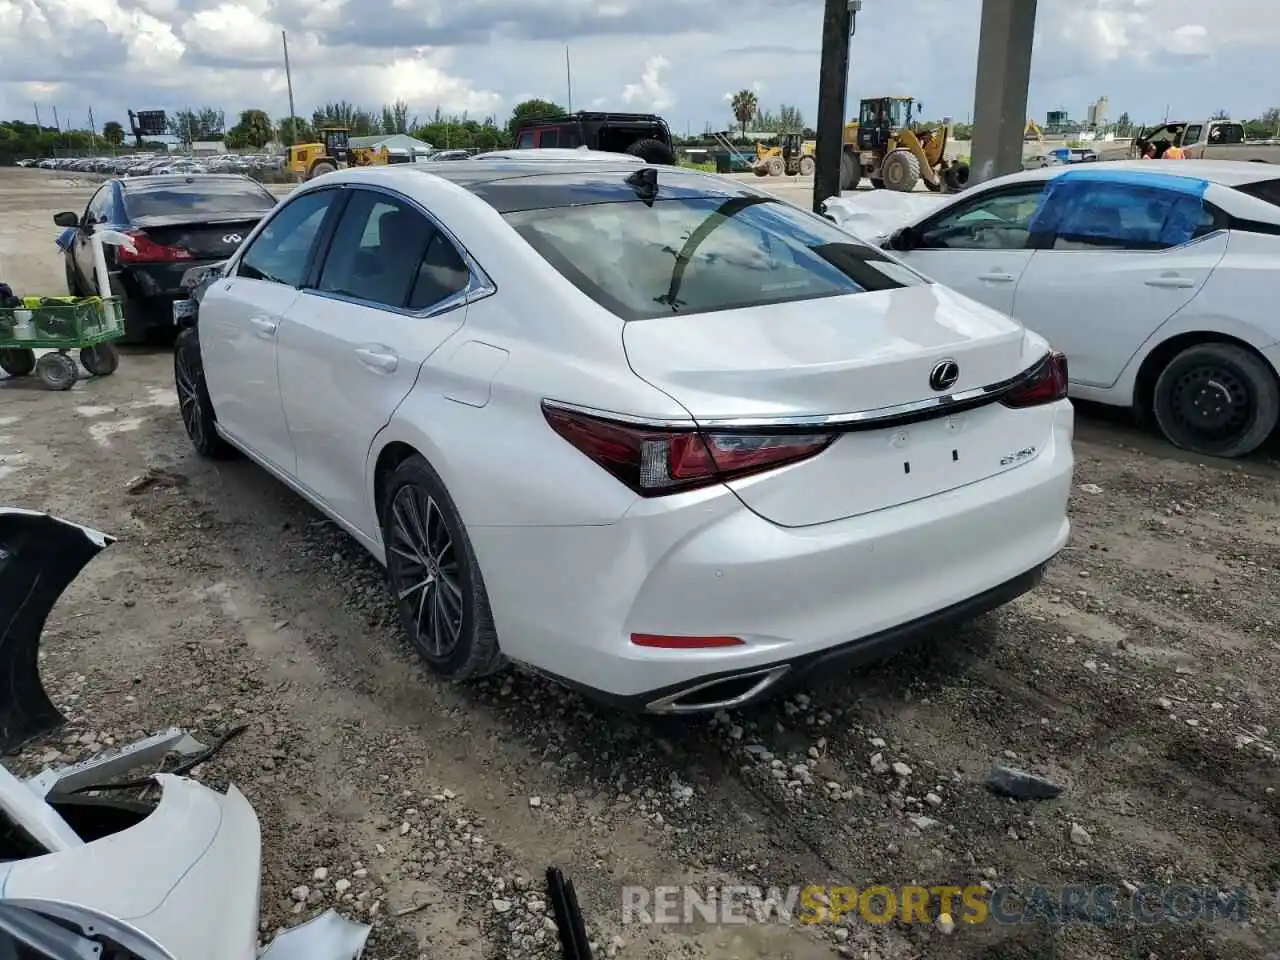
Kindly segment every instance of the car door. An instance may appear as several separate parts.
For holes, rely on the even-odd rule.
[[[1029,227],[1047,180],[1030,180],[988,190],[977,196],[957,202],[919,224],[911,233],[909,249],[899,252],[903,258],[922,273],[940,283],[1006,314],[1013,314],[1015,291],[1032,255]]]
[[[280,386],[302,483],[333,512],[365,535],[378,538],[376,518],[366,490],[366,460],[372,441],[413,386],[423,361],[464,324],[470,269],[452,240],[423,209],[399,194],[372,188],[351,188],[325,256],[297,301],[289,308],[280,332]]]
[[[1017,288],[1013,312],[1024,325],[1045,337],[1068,356],[1071,382],[1100,388],[1112,386],[1143,342],[1194,297],[1227,251],[1226,217],[1201,202],[1197,180],[1170,177],[1186,187],[1135,184],[1131,179],[1108,179],[1104,170],[1083,180],[1065,179],[1047,195],[1042,215],[1033,226],[1037,248]]]
[[[210,396],[220,427],[237,443],[278,471],[296,478],[296,459],[281,400],[277,370],[277,337],[283,316],[298,296],[324,230],[328,214],[342,193],[337,187],[301,193],[279,206],[230,266],[230,275],[212,285],[201,300],[199,327],[202,361]]]
[[[103,185],[91,198],[87,205],[72,245],[72,257],[82,292],[92,294],[98,293],[93,248],[90,238],[94,229],[113,222],[115,207],[115,185],[109,182]],[[109,265],[113,259],[111,248],[105,251]]]

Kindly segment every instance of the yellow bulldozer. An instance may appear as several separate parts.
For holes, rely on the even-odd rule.
[[[946,158],[946,149],[951,131],[949,125],[923,129],[915,123],[921,106],[911,97],[875,97],[861,100],[858,120],[845,124],[840,182],[841,190],[856,189],[865,175],[874,188],[910,192],[922,180],[930,191],[960,191],[969,181],[969,167],[965,162]]]
[[[383,165],[398,161],[386,148],[351,147],[348,128],[339,127],[325,127],[318,130],[319,137],[318,141],[292,145],[289,149],[287,170],[299,180],[309,180],[341,168]]]
[[[780,136],[777,144],[767,147],[760,143],[756,144],[756,159],[752,167],[757,176],[811,176],[815,168],[815,140],[804,141],[798,133],[787,133]]]

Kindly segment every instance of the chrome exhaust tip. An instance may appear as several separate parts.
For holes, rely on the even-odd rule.
[[[645,708],[646,712],[666,715],[689,714],[736,708],[755,699],[791,671],[790,664],[749,671],[695,684],[651,702]]]

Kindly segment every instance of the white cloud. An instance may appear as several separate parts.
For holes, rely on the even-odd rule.
[[[676,103],[673,93],[663,80],[663,74],[671,65],[664,56],[656,55],[646,59],[639,83],[628,83],[623,89],[621,96],[624,103],[656,112],[662,112]]]
[[[574,106],[662,111],[677,129],[724,125],[727,110],[720,91],[753,90],[766,110],[793,103],[810,122],[816,110],[821,4],[814,0],[784,6],[770,0],[739,0],[733,5],[684,0],[348,0],[0,0],[0,118],[31,118],[33,100],[66,115],[124,121],[126,109],[215,107],[228,114],[253,106],[279,117],[287,111],[279,31],[287,28],[299,113],[336,99],[374,108],[402,96],[419,117],[440,109],[506,115],[514,104],[531,96],[566,102],[564,43],[573,49]],[[1253,116],[1272,106],[1275,50],[1280,48],[1280,4],[1255,0],[1145,0],[1040,0],[1030,102],[1032,116],[1062,106],[1078,117],[1102,93],[1109,97],[1113,115],[1128,112],[1135,121],[1173,113],[1206,115],[1223,106],[1238,116]],[[859,97],[901,92],[921,99],[928,117],[971,116],[981,0],[897,0],[868,4],[860,15],[851,57],[850,112]],[[925,55],[902,59],[903,37]]]

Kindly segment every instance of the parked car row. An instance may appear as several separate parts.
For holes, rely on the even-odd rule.
[[[249,174],[284,170],[284,157],[263,155],[240,155],[230,154],[196,158],[180,154],[166,154],[144,153],[140,154],[110,157],[30,159],[19,161],[19,166],[74,172],[98,173],[113,176],[138,176],[160,174],[240,173]]]

